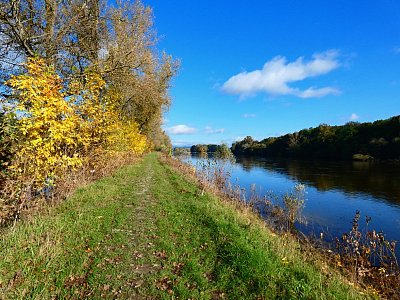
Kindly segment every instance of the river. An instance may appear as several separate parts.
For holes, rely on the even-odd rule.
[[[372,218],[367,228],[384,232],[386,239],[400,241],[400,164],[385,162],[318,161],[310,161],[286,159],[275,159],[251,157],[236,157],[236,163],[229,164],[228,168],[231,173],[230,181],[237,184],[249,191],[252,184],[256,184],[256,189],[261,195],[270,192],[280,196],[293,189],[296,184],[300,183],[306,186],[306,200],[303,214],[308,224],[296,224],[297,228],[306,234],[313,234],[318,237],[322,231],[328,240],[351,230],[353,218],[357,210],[361,212],[360,228],[365,229],[366,223],[364,217],[368,216]],[[192,155],[192,157],[184,159],[195,165],[203,159]],[[399,248],[397,246],[396,256],[400,255]]]

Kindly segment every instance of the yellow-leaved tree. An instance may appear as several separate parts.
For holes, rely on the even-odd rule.
[[[68,92],[76,105],[77,113],[79,115],[80,119],[76,125],[79,129],[83,143],[83,148],[79,149],[87,155],[90,151],[101,148],[104,145],[110,130],[110,124],[112,124],[114,117],[110,105],[102,99],[101,94],[102,91],[105,87],[105,83],[100,74],[92,70],[87,69],[82,76],[77,76],[69,83]]]
[[[77,108],[81,121],[78,125],[81,138],[84,142],[86,154],[94,151],[98,153],[102,151],[111,152],[125,152],[129,151],[135,154],[140,155],[148,149],[148,145],[147,138],[139,132],[139,127],[137,123],[124,117],[121,111],[121,95],[114,89],[106,87],[106,84],[99,72],[92,69],[87,69],[83,77],[79,76],[70,84],[69,93],[75,95],[75,103],[78,103]]]
[[[139,127],[137,123],[123,117],[120,108],[120,95],[111,89],[107,91],[105,82],[100,73],[92,69],[87,69],[83,76],[78,76],[70,82],[69,87],[64,87],[59,76],[41,58],[30,58],[26,65],[26,73],[11,78],[7,83],[14,91],[15,104],[14,109],[17,116],[18,143],[13,146],[14,158],[9,168],[15,176],[37,190],[47,185],[51,185],[67,171],[76,169],[85,163],[90,163],[89,158],[93,156],[99,156],[121,152],[131,152],[139,156],[148,149],[147,138],[139,132]],[[62,92],[65,88],[69,93]]]
[[[145,135],[140,134],[137,123],[132,121],[126,122],[117,121],[113,125],[108,140],[108,149],[112,151],[119,152],[125,152],[129,151],[135,154],[140,155],[150,148],[147,139]]]
[[[78,155],[79,144],[84,143],[77,128],[80,117],[76,114],[74,104],[66,98],[62,91],[63,87],[60,79],[53,69],[45,64],[44,60],[37,58],[31,58],[26,64],[26,73],[11,78],[7,83],[14,90],[15,104],[15,112],[17,116],[17,125],[19,140],[14,146],[15,157],[10,167],[14,175],[25,181],[30,181],[33,188],[40,188],[51,183],[58,174],[69,168],[76,168],[82,164],[82,158]]]

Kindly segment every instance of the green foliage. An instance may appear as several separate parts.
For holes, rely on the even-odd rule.
[[[214,154],[215,157],[219,158],[230,159],[234,159],[232,152],[226,144],[219,145],[213,144],[199,144],[191,146],[190,151],[192,153],[198,153],[203,154],[210,153]]]
[[[207,153],[208,151],[208,145],[204,145],[198,144],[197,145],[193,145],[190,149],[191,153]]]
[[[179,147],[175,147],[173,150],[174,155],[178,156],[183,155],[188,155],[190,154],[190,150],[189,148]]]
[[[234,154],[256,155],[282,157],[311,158],[342,159],[352,159],[354,154],[366,155],[381,159],[400,159],[400,116],[396,116],[385,120],[380,120],[370,123],[364,123],[350,122],[342,126],[331,126],[324,124],[314,128],[304,129],[298,132],[288,134],[278,137],[267,138],[261,141],[256,141],[249,137],[234,143],[231,149]]]
[[[223,145],[219,145],[214,153],[214,154],[216,158],[225,159],[230,159],[234,160],[234,156],[232,152],[229,147],[225,144],[221,144]]]

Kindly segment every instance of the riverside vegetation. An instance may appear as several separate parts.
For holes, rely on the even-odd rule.
[[[203,190],[203,186],[184,179],[193,173],[193,168],[168,158],[160,161],[154,153],[134,164],[121,169],[114,174],[77,191],[66,201],[32,218],[22,220],[11,230],[2,231],[0,242],[0,292],[5,299],[22,299],[39,297],[43,299],[63,298],[76,299],[88,298],[127,299],[155,298],[210,299],[363,299],[373,296],[357,288],[324,262],[321,256],[300,250],[301,244],[289,235],[279,236],[268,229],[263,221],[247,207],[231,201],[219,198]]]
[[[400,292],[398,288],[400,284],[400,270],[395,251],[397,241],[387,240],[384,233],[367,227],[372,218],[366,217],[366,229],[360,229],[361,217],[360,212],[356,212],[351,230],[341,236],[334,239],[332,243],[326,243],[322,233],[320,237],[307,237],[296,230],[295,223],[306,221],[301,215],[305,200],[305,186],[300,184],[296,185],[292,192],[285,193],[281,199],[271,192],[265,195],[260,195],[257,191],[256,186],[252,185],[250,191],[246,191],[238,183],[234,184],[230,179],[229,164],[220,159],[201,159],[195,167],[200,171],[200,180],[203,190],[210,189],[221,196],[248,208],[256,214],[261,216],[268,226],[281,234],[290,233],[301,242],[303,251],[319,252],[331,265],[339,269],[355,282],[368,287],[391,299],[400,298]]]

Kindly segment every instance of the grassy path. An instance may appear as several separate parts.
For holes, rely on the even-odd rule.
[[[276,236],[267,230],[257,218],[249,214],[240,214],[231,206],[210,195],[201,196],[196,186],[159,162],[156,155],[150,154],[139,163],[124,168],[111,177],[105,178],[85,188],[79,190],[67,201],[30,221],[22,221],[13,229],[8,229],[0,234],[0,299],[163,299],[343,299],[366,298],[350,286],[344,283],[325,266],[305,263],[294,242]]]

